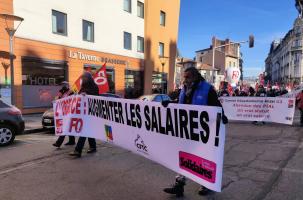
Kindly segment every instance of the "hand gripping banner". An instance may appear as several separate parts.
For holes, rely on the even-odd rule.
[[[223,162],[225,138],[225,127],[222,122],[222,109],[218,107],[199,106],[179,104],[170,104],[165,108],[160,103],[135,100],[131,100],[85,95],[76,95],[57,100],[54,104],[55,123],[56,135],[69,135],[89,137],[98,139],[126,149],[158,163],[203,185],[212,190],[221,192]]]

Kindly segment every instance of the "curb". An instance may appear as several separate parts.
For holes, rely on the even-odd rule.
[[[27,134],[36,133],[44,131],[48,130],[47,129],[41,128],[36,128],[34,129],[25,129],[23,134]]]

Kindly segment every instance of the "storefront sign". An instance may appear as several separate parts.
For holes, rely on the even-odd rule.
[[[126,65],[126,61],[124,60],[114,59],[105,57],[101,57],[93,55],[87,54],[84,53],[79,51],[77,52],[69,51],[68,56],[69,54],[69,58],[82,60],[89,61],[99,62],[104,63],[117,64],[122,65]]]
[[[55,118],[55,129],[57,135],[70,135],[94,138],[122,147],[153,161],[157,162],[174,171],[188,177],[194,181],[205,186],[210,189],[220,192],[222,183],[223,163],[225,136],[225,126],[221,123],[222,109],[217,107],[199,106],[194,105],[170,104],[167,108],[163,107],[160,103],[143,101],[112,98],[86,95],[74,95],[56,101],[53,106]]]

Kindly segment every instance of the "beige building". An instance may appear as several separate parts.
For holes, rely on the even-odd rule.
[[[202,75],[210,82],[214,82],[214,87],[218,88],[221,81],[224,81],[224,74],[226,70],[230,67],[235,67],[240,68],[243,62],[240,57],[240,49],[239,44],[235,44],[229,39],[221,40],[214,37],[212,39],[212,44],[209,48],[196,51],[196,55],[195,59],[197,63],[197,68],[203,73]],[[214,60],[214,69],[213,66],[213,47],[215,47]],[[212,73],[214,73],[215,80],[212,80]]]

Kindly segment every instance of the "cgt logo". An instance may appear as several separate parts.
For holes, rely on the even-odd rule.
[[[108,142],[113,142],[113,140],[112,127],[107,125],[105,125],[105,134]]]
[[[139,136],[141,135],[137,135],[137,137],[134,142],[135,142],[135,145],[137,149],[137,151],[142,152],[140,153],[148,154],[147,146],[145,145],[143,139]]]
[[[184,170],[201,178],[211,183],[215,183],[216,177],[216,163],[213,162],[202,158],[195,155],[180,151],[179,154],[179,167]]]
[[[63,119],[56,119],[55,124],[56,130],[56,134],[62,134],[63,132]]]

